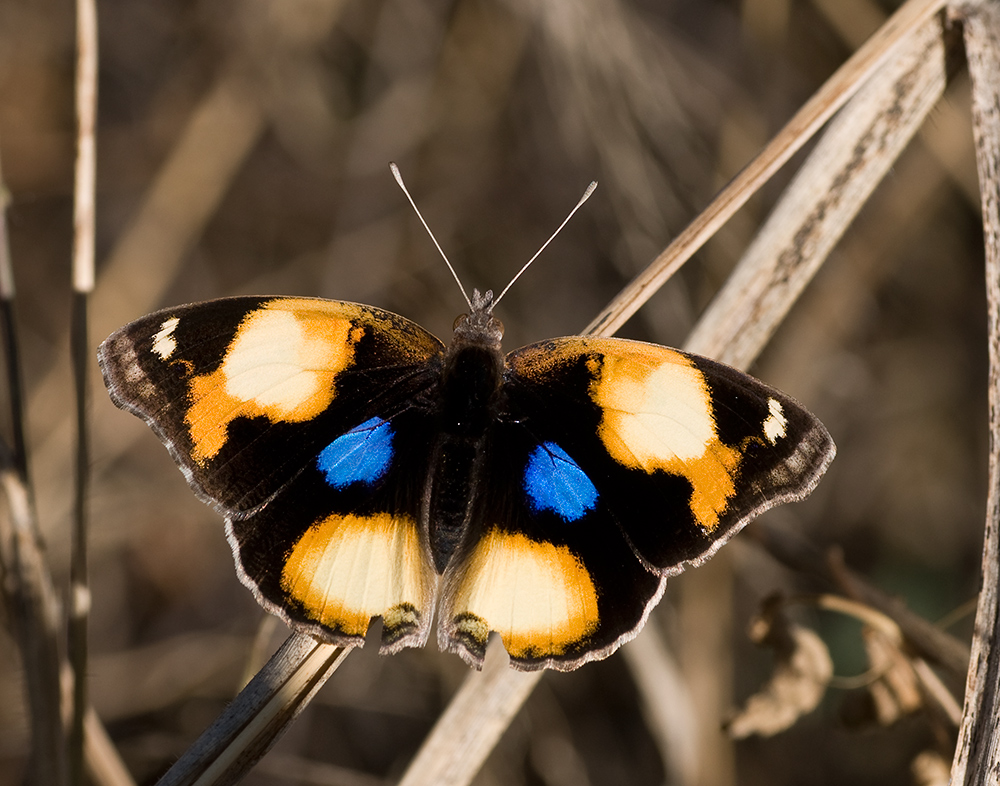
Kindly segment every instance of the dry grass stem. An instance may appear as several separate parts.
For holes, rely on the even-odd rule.
[[[89,293],[94,286],[96,184],[97,145],[96,141],[98,49],[97,9],[93,0],[76,0],[77,30],[76,97],[77,132],[77,152],[74,182],[74,211],[73,280],[75,292]]]
[[[957,728],[962,721],[962,708],[949,689],[926,661],[920,658],[914,658],[909,662],[920,681],[921,687],[928,698],[940,711],[950,724]]]
[[[876,72],[895,54],[895,49],[944,7],[944,0],[908,0],[812,97],[768,144],[652,263],[644,272],[628,285],[586,329],[585,334],[612,335],[655,292],[766,183],[775,172]]]

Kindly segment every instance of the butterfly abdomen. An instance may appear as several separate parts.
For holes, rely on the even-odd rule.
[[[471,493],[475,484],[476,470],[481,449],[480,443],[445,435],[441,438],[432,459],[433,472],[428,476],[427,513],[429,541],[435,569],[438,574],[442,574],[462,540],[468,526]]]

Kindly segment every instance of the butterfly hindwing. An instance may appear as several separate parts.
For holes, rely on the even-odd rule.
[[[390,420],[374,418],[335,438],[266,505],[251,514],[227,518],[227,533],[234,548],[241,577],[254,591],[262,605],[294,625],[322,639],[344,645],[361,643],[373,618],[382,616],[382,653],[425,644],[433,615],[437,576],[431,566],[425,534],[419,520],[431,436],[427,414],[416,408],[400,412]]]
[[[527,424],[501,420],[492,431],[484,464],[484,476],[491,479],[477,493],[468,539],[445,574],[438,633],[440,648],[456,651],[472,665],[481,665],[490,630],[499,634],[515,668],[529,670],[544,668],[570,670],[589,660],[605,657],[623,642],[622,634],[641,626],[651,604],[662,595],[665,579],[648,571],[637,558],[594,482],[556,442],[541,440]]]
[[[378,309],[342,302],[297,298],[232,298],[170,309],[142,318],[111,335],[100,349],[98,358],[114,402],[142,417],[165,442],[194,489],[223,513],[241,577],[266,608],[326,639],[343,643],[359,643],[372,617],[384,616],[384,649],[424,643],[433,612],[435,578],[418,525],[423,481],[431,440],[426,410],[415,404],[432,384],[443,347],[437,339],[408,320]]]

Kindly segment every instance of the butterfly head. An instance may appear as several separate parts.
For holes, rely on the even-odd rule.
[[[500,346],[504,328],[500,320],[493,316],[494,299],[492,290],[487,290],[484,294],[474,289],[469,303],[470,307],[470,313],[461,315],[455,320],[453,342],[457,344],[480,344],[498,350]]]

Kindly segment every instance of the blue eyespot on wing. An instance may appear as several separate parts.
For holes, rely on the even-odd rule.
[[[551,510],[567,522],[577,521],[594,508],[598,497],[598,491],[584,471],[559,445],[553,442],[544,442],[536,447],[529,456],[523,479],[524,489],[534,510]]]
[[[340,490],[353,483],[373,484],[384,476],[394,457],[393,430],[391,423],[375,416],[335,439],[321,451],[317,459],[318,468],[323,472],[328,485]]]

